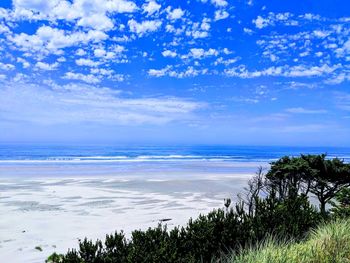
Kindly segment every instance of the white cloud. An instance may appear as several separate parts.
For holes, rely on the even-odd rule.
[[[347,53],[350,53],[350,39],[348,40],[344,43],[343,48]]]
[[[190,66],[188,68],[183,71],[169,71],[168,75],[171,77],[182,78],[189,77],[193,77],[197,76],[201,74],[203,75],[207,73],[208,70],[206,69],[198,70],[200,69],[195,69],[194,67]]]
[[[194,39],[201,38],[205,38],[209,36],[208,32],[204,31],[193,31],[188,33],[190,34],[188,35],[192,35]]]
[[[87,83],[99,83],[100,81],[100,79],[94,75],[90,74],[88,74],[86,75],[81,73],[67,72],[64,76],[63,78],[73,80],[79,80],[83,81]]]
[[[333,72],[340,67],[337,65],[330,66],[326,64],[325,64],[321,66],[313,66],[309,67],[305,66],[294,66],[289,68],[289,70],[286,70],[284,74],[285,76],[294,77],[302,77],[317,76],[321,76],[329,74]]]
[[[6,20],[10,20],[9,19],[11,15],[10,16],[10,11],[9,9],[1,8],[0,9],[0,18],[2,18]]]
[[[219,57],[214,63],[214,65],[217,65],[222,64],[226,66],[228,66],[237,62],[239,59],[238,57],[229,59],[224,59],[223,57]]]
[[[91,71],[91,73],[96,74],[100,74],[106,76],[110,76],[114,74],[114,71],[110,69],[98,68],[92,68]]]
[[[201,38],[205,38],[209,36],[208,30],[209,31],[211,27],[211,24],[210,26],[211,19],[204,17],[201,22],[201,23],[196,22],[192,24],[192,28],[186,30],[186,36],[191,36],[195,39]]]
[[[93,67],[95,68],[91,68],[90,72],[93,74],[97,75],[101,75],[106,78],[113,81],[121,82],[125,80],[125,76],[121,74],[117,74],[111,69],[99,68]]]
[[[166,57],[176,57],[177,55],[177,53],[173,51],[169,50],[164,50],[162,53],[163,56]]]
[[[120,55],[125,49],[123,46],[117,45],[112,48],[112,51],[106,51],[105,49],[101,48],[96,48],[94,51],[94,56],[98,58],[109,59],[114,59],[115,57]]]
[[[75,59],[76,64],[80,66],[82,66],[95,67],[99,65],[101,63],[91,60],[92,59],[87,59],[81,58],[76,60]]]
[[[268,19],[265,19],[260,16],[259,16],[254,20],[253,21],[253,22],[257,28],[261,29],[269,25],[272,22]]]
[[[78,26],[89,27],[98,30],[102,30],[104,31],[113,29],[114,25],[111,19],[104,14],[93,14],[93,15],[86,17],[82,17],[77,23]]]
[[[128,25],[130,29],[130,31],[135,33],[141,36],[147,33],[156,31],[159,29],[162,24],[163,23],[159,20],[147,20],[143,21],[140,23],[137,22],[133,19],[132,19],[128,21]]]
[[[30,13],[33,15],[33,12],[30,12],[31,11],[47,14],[61,1],[57,0],[52,0],[48,1],[44,0],[37,0],[33,1],[29,0],[13,0],[13,6],[17,14],[25,14],[27,11],[28,15]]]
[[[99,48],[94,50],[94,55],[97,57],[102,57],[106,55],[106,51],[103,49]]]
[[[243,29],[244,33],[245,33],[250,35],[254,33],[254,31],[248,28],[245,28]]]
[[[185,69],[181,71],[179,71],[173,70],[171,66],[168,66],[162,69],[152,69],[148,70],[148,74],[151,76],[156,77],[160,77],[167,76],[177,78],[194,77],[199,75],[203,75],[208,73],[208,69],[195,69],[194,67],[190,66]]]
[[[216,21],[228,18],[229,14],[229,13],[223,10],[218,10],[216,11],[215,12],[215,16],[214,20]]]
[[[183,58],[192,57],[196,59],[199,59],[210,56],[216,56],[220,53],[215,49],[211,48],[207,50],[205,50],[201,48],[191,48],[189,54],[183,57]]]
[[[30,63],[24,59],[20,57],[18,57],[17,60],[17,62],[22,63],[23,68],[27,68],[30,67]]]
[[[171,7],[170,6],[166,9],[168,13],[167,18],[171,20],[176,20],[181,18],[185,13],[181,8],[178,8],[171,10]]]
[[[0,23],[0,34],[5,33],[11,32],[10,31],[10,29],[5,25]]]
[[[324,38],[328,36],[329,34],[330,33],[325,31],[319,30],[314,30],[313,32],[316,37],[320,38]]]
[[[49,0],[51,1],[43,0],[14,0],[13,5],[15,10],[14,15],[17,18],[25,17],[31,19],[50,19],[48,20],[64,19],[70,21],[79,20],[82,26],[104,28],[109,29],[111,25],[106,13],[127,13],[136,11],[137,7],[134,2],[125,0],[107,0],[103,1],[95,0],[75,0],[72,2],[64,0]],[[101,17],[101,21],[97,20]]]
[[[319,17],[321,16],[310,13],[306,13],[306,14],[299,16],[302,18],[303,18],[307,20],[318,20],[321,18]]]
[[[24,33],[16,34],[12,37],[9,37],[9,40],[13,42],[18,46],[25,51],[34,52],[45,52],[43,51],[52,52],[56,52],[60,49],[68,47],[75,46],[81,43],[87,44],[91,41],[98,42],[107,38],[107,35],[101,31],[94,30],[90,30],[87,32],[67,32],[63,30],[47,26],[43,26],[37,29],[36,34],[30,35]]]
[[[165,76],[167,73],[171,68],[172,67],[168,66],[162,69],[152,69],[148,70],[148,73],[150,76],[159,77]]]
[[[225,48],[222,50],[224,54],[228,55],[234,53],[227,48]]]
[[[211,19],[207,18],[203,18],[203,19],[200,25],[200,29],[205,31],[209,31],[211,26],[210,25]]]
[[[258,16],[257,18],[252,21],[255,25],[257,28],[261,29],[268,26],[274,25],[277,23],[289,26],[295,26],[299,25],[299,22],[296,20],[292,20],[293,14],[287,12],[285,13],[278,13],[276,14],[272,12],[270,12],[266,18],[261,17],[263,16]]]
[[[79,48],[76,52],[77,57],[78,56],[82,56],[86,55],[86,51],[82,50],[84,49]]]
[[[231,98],[233,101],[238,102],[242,102],[252,104],[256,104],[260,102],[261,101],[257,98],[252,98],[238,97],[235,97]],[[253,121],[260,121],[260,119],[256,120]]]
[[[204,56],[205,52],[205,50],[201,48],[192,48],[190,51],[191,55],[195,58],[200,58]]]
[[[158,12],[161,7],[162,6],[155,1],[151,0],[151,1],[145,3],[142,7],[144,11],[145,12],[149,15],[151,15],[157,12]]]
[[[228,2],[224,0],[211,0],[212,3],[218,7],[224,7],[228,5]]]
[[[15,66],[11,64],[7,63],[4,63],[0,62],[0,69],[5,70],[11,70],[15,69]]]
[[[36,68],[43,70],[52,71],[50,70],[55,70],[58,66],[59,64],[56,62],[51,64],[39,61],[35,65]]]
[[[350,73],[348,72],[341,72],[343,73],[335,74],[330,78],[325,81],[326,84],[329,84],[334,85],[339,84],[345,81],[350,81]]]
[[[225,74],[229,76],[233,76],[243,78],[253,78],[265,76],[272,76],[295,77],[321,77],[326,76],[333,72],[341,66],[337,65],[330,66],[326,64],[320,66],[313,66],[309,67],[304,65],[294,66],[287,66],[271,67],[261,70],[252,71],[248,71],[244,65],[225,70]]]

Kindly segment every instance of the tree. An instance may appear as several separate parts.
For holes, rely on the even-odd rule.
[[[331,210],[331,211],[335,217],[339,217],[343,218],[346,217],[350,217],[350,189],[348,186],[337,193],[335,198],[336,200],[336,202],[331,201],[331,203],[333,207]]]
[[[247,184],[248,186],[244,188],[244,195],[240,194],[237,195],[239,200],[245,205],[249,216],[253,216],[255,211],[256,211],[256,205],[257,201],[261,196],[262,195],[266,195],[265,188],[265,175],[263,172],[263,168],[259,166],[258,170],[255,175],[249,180]]]
[[[320,210],[323,215],[327,214],[326,213],[326,205],[329,201],[335,197],[337,193],[345,187],[350,187],[350,168],[349,164],[344,163],[344,161],[337,158],[331,159],[326,159],[326,154],[320,155],[301,155],[301,159],[305,160],[308,164],[311,169],[312,173],[310,174],[308,179],[310,187],[310,192],[315,195],[318,199],[320,204]]]
[[[278,198],[281,200],[292,198],[295,198],[299,195],[308,195],[310,188],[310,182],[309,178],[311,177],[313,171],[310,168],[309,164],[304,159],[297,157],[292,157],[286,156],[281,158],[277,161],[271,163],[271,167],[266,176],[267,181],[266,184],[270,191],[275,191]]]

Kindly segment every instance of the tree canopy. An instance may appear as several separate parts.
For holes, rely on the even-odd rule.
[[[326,215],[326,204],[335,197],[338,192],[345,187],[350,186],[350,165],[346,163],[342,160],[337,158],[331,159],[327,159],[326,153],[319,155],[302,155],[298,157],[283,157],[277,161],[271,163],[271,167],[266,176],[267,180],[267,184],[271,189],[275,191],[280,199],[283,199],[295,196],[299,194],[307,195],[310,193],[317,197],[319,204],[319,208],[322,214]]]

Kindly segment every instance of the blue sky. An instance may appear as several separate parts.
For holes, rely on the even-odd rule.
[[[205,0],[171,1],[149,0],[142,1],[122,0],[22,0],[2,1],[0,8],[0,142],[57,142],[185,144],[311,145],[350,146],[350,1],[309,1]]]

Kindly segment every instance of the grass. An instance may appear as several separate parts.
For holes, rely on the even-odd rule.
[[[323,225],[311,232],[306,240],[298,243],[294,242],[277,241],[277,239],[269,238],[264,242],[253,248],[241,251],[238,255],[232,255],[227,259],[227,263],[287,263],[345,263],[350,262],[350,219],[339,220]]]

